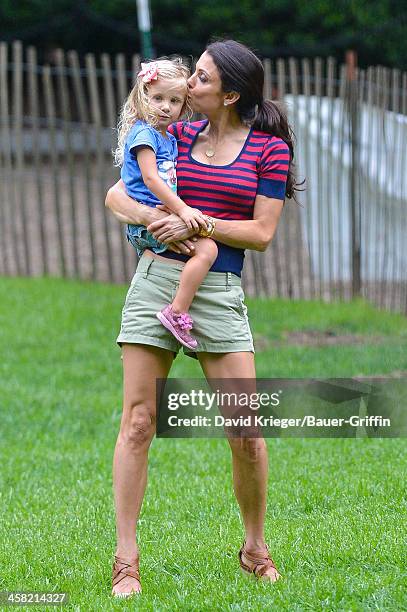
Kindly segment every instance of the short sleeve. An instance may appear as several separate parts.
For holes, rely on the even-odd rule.
[[[172,150],[173,157],[175,160],[178,156],[178,151],[177,140],[171,135],[170,140],[171,138]]]
[[[155,154],[157,154],[158,146],[158,140],[156,135],[152,129],[148,126],[141,126],[137,129],[132,131],[129,135],[127,144],[130,151],[135,148],[143,145],[148,146],[152,148]]]
[[[174,136],[177,141],[180,140],[184,124],[184,123],[185,122],[181,121],[179,122],[173,123],[168,126],[168,132]]]
[[[290,153],[288,145],[281,139],[273,137],[266,144],[263,149],[259,165],[258,176],[258,182],[257,195],[263,195],[270,198],[274,198],[284,200],[286,192],[286,185],[290,160]]]

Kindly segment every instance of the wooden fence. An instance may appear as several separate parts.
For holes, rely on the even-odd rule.
[[[284,100],[297,138],[296,154],[299,177],[306,178],[306,190],[300,194],[300,205],[287,200],[278,230],[272,244],[266,253],[247,252],[243,279],[247,294],[279,296],[300,299],[346,300],[359,295],[384,308],[407,313],[407,155],[407,74],[381,67],[358,70],[349,56],[347,65],[338,66],[333,59],[265,60],[265,96]],[[139,66],[139,56],[134,56],[131,67],[120,54],[113,58],[104,54],[98,59],[89,53],[82,64],[76,52],[55,51],[52,65],[38,65],[35,49],[16,42],[11,45],[0,42],[0,275],[53,275],[114,282],[127,282],[135,271],[135,254],[124,238],[123,228],[104,207],[105,192],[118,179],[118,170],[113,168],[111,151],[115,148],[117,116]]]

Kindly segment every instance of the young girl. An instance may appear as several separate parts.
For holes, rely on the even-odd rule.
[[[166,130],[170,124],[179,120],[188,108],[188,82],[189,72],[180,59],[160,59],[141,66],[136,82],[123,107],[119,122],[118,148],[115,152],[115,164],[121,167],[121,176],[129,196],[146,205],[154,207],[158,204],[163,204],[182,219],[189,228],[198,231],[202,228],[205,235],[210,236],[215,226],[208,227],[205,218],[200,211],[185,204],[176,194],[176,175],[175,170],[177,154],[176,139]],[[165,306],[157,315],[161,323],[185,346],[192,349],[196,348],[197,342],[190,332],[193,322],[188,312],[196,292],[216,258],[218,250],[214,241],[207,237],[201,238],[196,241],[194,251],[181,273],[179,287],[172,303]],[[161,254],[168,246],[158,241],[142,225],[127,225],[127,238],[136,249],[140,258],[146,248]]]

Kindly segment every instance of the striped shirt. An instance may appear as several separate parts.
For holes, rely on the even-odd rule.
[[[251,129],[240,153],[231,164],[219,166],[202,163],[193,159],[191,151],[200,132],[204,129],[208,120],[189,123],[179,122],[169,127],[169,131],[176,137],[178,146],[177,171],[178,194],[185,203],[215,218],[229,220],[248,220],[253,218],[253,212],[256,195],[262,195],[272,198],[284,200],[290,155],[288,145],[281,139],[269,134]],[[228,246],[218,242],[218,256],[210,271],[231,272],[240,276],[244,258],[244,250]],[[189,257],[166,251],[160,255],[173,259],[187,261]]]

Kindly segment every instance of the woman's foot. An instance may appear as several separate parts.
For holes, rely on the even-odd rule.
[[[112,572],[112,596],[126,598],[141,592],[141,586],[139,570],[139,557],[137,556],[132,559],[125,559],[116,555],[115,554]]]
[[[246,542],[239,551],[239,558],[241,570],[246,574],[261,579],[265,581],[276,582],[281,576],[276,567],[273,560],[270,555],[267,544],[263,549],[253,550],[246,550]]]
[[[156,314],[157,317],[160,321],[175,337],[179,342],[188,348],[193,349],[197,348],[197,341],[189,332],[193,326],[193,321],[188,313],[175,313],[172,309],[171,305],[167,305],[166,307]]]

